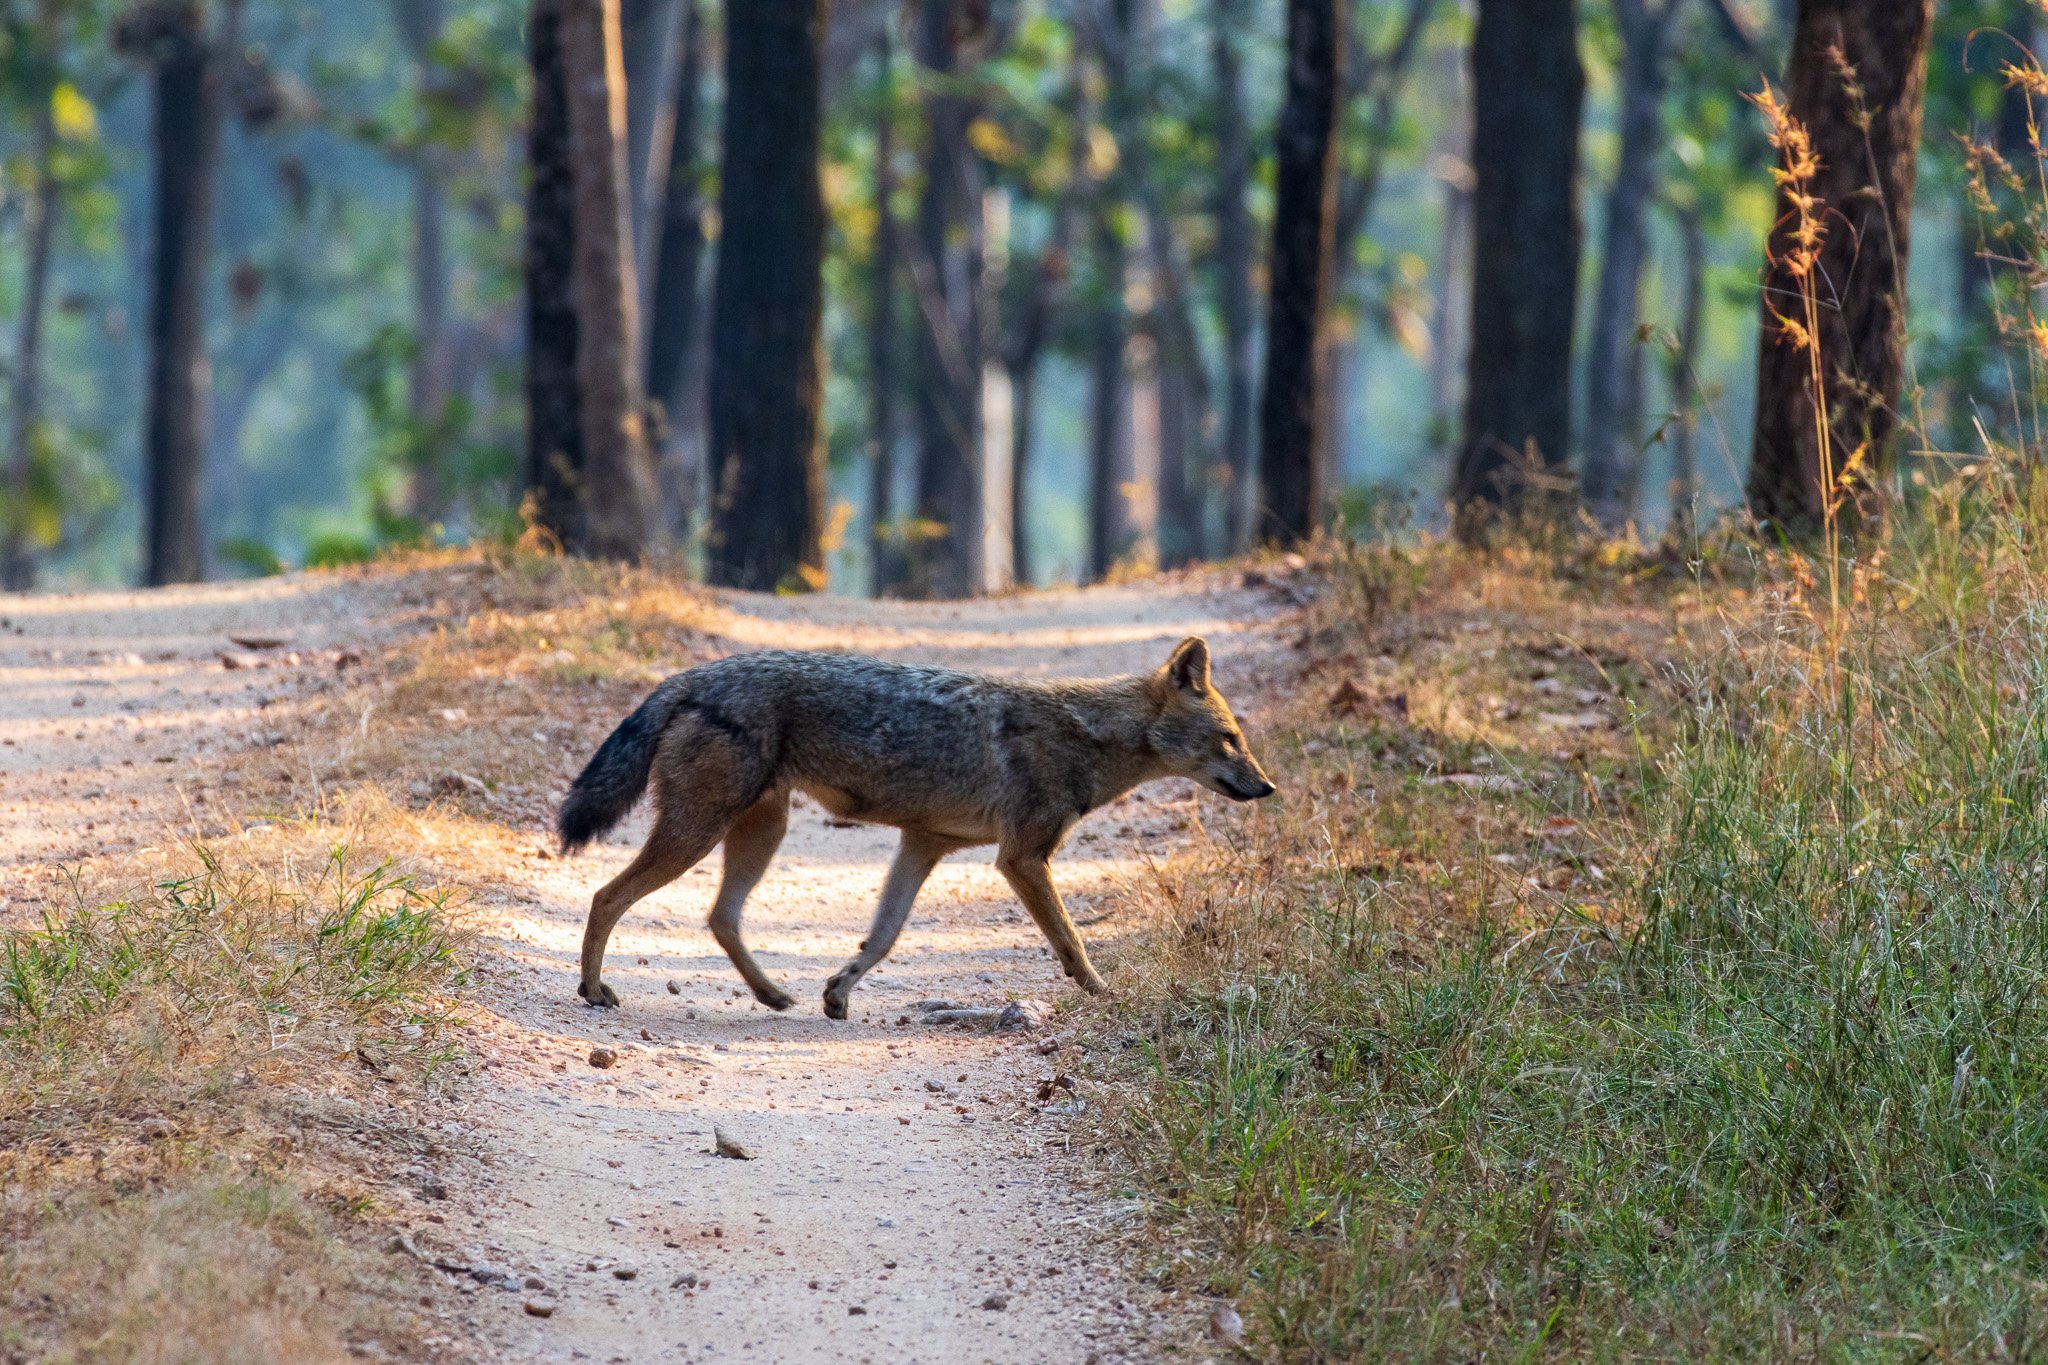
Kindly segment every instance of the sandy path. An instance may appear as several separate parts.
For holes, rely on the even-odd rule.
[[[1058,999],[1065,981],[983,850],[951,858],[928,883],[896,954],[861,985],[850,1022],[825,1021],[816,1004],[824,979],[855,951],[894,845],[894,831],[838,826],[801,799],[778,861],[750,902],[746,936],[764,965],[801,1003],[779,1017],[754,1004],[702,925],[717,875],[717,856],[636,909],[614,936],[607,974],[624,1006],[600,1014],[573,999],[574,960],[590,893],[628,861],[646,827],[644,812],[607,843],[570,862],[534,856],[537,831],[507,831],[507,863],[475,907],[487,954],[471,1048],[482,1069],[448,1120],[478,1155],[435,1173],[449,1197],[420,1203],[419,1237],[541,1283],[521,1294],[471,1286],[448,1345],[490,1359],[1016,1362],[1144,1359],[1197,1346],[1200,1306],[1166,1302],[1117,1263],[1104,1236],[1120,1211],[1076,1184],[1074,1102],[1037,1092],[1072,1053],[1040,1054],[1040,1032],[992,1036],[931,1029],[915,1021],[912,1002],[935,996],[974,1003]],[[0,862],[76,857],[94,846],[94,803],[203,824],[190,790],[152,770],[155,753],[208,744],[260,763],[264,706],[288,698],[288,683],[220,667],[220,632],[290,625],[302,652],[407,626],[404,592],[299,578],[248,587],[0,601],[23,635],[0,639],[3,805],[10,809]],[[1217,649],[1219,681],[1243,708],[1267,648],[1254,598],[1198,584],[1148,585],[945,605],[732,597],[715,629],[738,645],[833,647],[1017,673],[1108,673],[1154,666],[1183,634],[1205,633]],[[1134,926],[1096,922],[1095,893],[1173,847],[1208,795],[1162,783],[1090,818],[1054,869],[1094,949]],[[745,1143],[755,1161],[712,1156],[713,1125]],[[585,1060],[599,1043],[623,1054],[609,1071]],[[141,839],[144,820],[126,818],[116,839]],[[524,1311],[540,1296],[555,1304],[545,1320]]]

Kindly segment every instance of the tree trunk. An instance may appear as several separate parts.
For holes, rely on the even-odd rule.
[[[446,242],[446,168],[436,149],[424,145],[414,150],[411,167],[413,210],[411,275],[416,349],[409,372],[409,403],[412,419],[425,428],[439,420],[450,396],[453,365],[449,333],[450,274]],[[439,38],[444,21],[442,0],[395,0],[396,18],[415,66],[415,95],[424,101],[432,95],[435,82],[433,47]],[[412,513],[426,522],[439,519],[445,514],[447,498],[431,466],[414,470],[410,501]]]
[[[1129,462],[1130,435],[1126,349],[1129,325],[1124,306],[1124,277],[1127,265],[1127,251],[1106,203],[1098,206],[1095,228],[1098,282],[1092,321],[1089,460],[1090,468],[1087,577],[1091,581],[1102,580],[1123,552],[1122,481]]]
[[[42,339],[61,190],[54,168],[56,144],[51,89],[39,86],[31,90],[35,103],[31,119],[29,155],[35,183],[27,207],[27,249],[12,381],[9,488],[4,544],[0,544],[0,588],[17,593],[34,587],[36,565],[30,542],[30,503],[40,415],[43,359]],[[60,39],[46,0],[37,24],[50,43],[52,56]]]
[[[218,54],[239,47],[240,0],[228,0],[217,43],[206,34],[197,8],[173,8],[162,15],[166,28],[157,35],[153,97],[153,153],[156,171],[150,316],[150,364],[144,461],[147,473],[145,583],[152,586],[201,579],[204,556],[198,497],[206,429],[205,406],[210,377],[206,347],[205,302],[225,100],[223,63]]]
[[[880,598],[902,581],[901,532],[894,515],[897,362],[898,342],[896,291],[898,272],[898,228],[892,207],[896,188],[895,102],[893,96],[894,62],[890,25],[884,24],[877,39],[876,58],[879,89],[875,142],[874,194],[877,222],[869,292],[869,409],[870,425],[869,512],[871,592]]]
[[[1678,213],[1684,263],[1682,316],[1668,375],[1675,411],[1669,496],[1671,508],[1670,530],[1681,543],[1691,540],[1697,529],[1698,474],[1696,453],[1700,400],[1697,366],[1703,333],[1707,245],[1704,227],[1698,209],[1688,208]]]
[[[1227,496],[1224,525],[1228,551],[1241,552],[1249,542],[1253,504],[1253,426],[1255,407],[1255,306],[1252,281],[1253,231],[1247,199],[1251,181],[1252,158],[1247,130],[1239,40],[1248,27],[1248,0],[1213,0],[1211,50],[1217,104],[1218,150],[1215,257],[1224,348],[1225,392],[1221,453]]]
[[[1094,116],[1085,67],[1084,45],[1076,38],[1069,95],[1072,118],[1067,181],[1055,205],[1050,235],[1032,270],[1034,286],[1019,317],[1015,338],[1009,349],[1012,403],[1012,581],[1024,585],[1032,584],[1037,567],[1027,485],[1036,414],[1037,372],[1050,331],[1053,310],[1069,277],[1075,225],[1088,192],[1088,144]]]
[[[714,294],[710,463],[714,484],[709,563],[713,582],[757,590],[824,586],[822,535],[824,501],[822,345],[824,210],[819,175],[821,69],[826,18],[824,0],[794,0],[769,6],[756,0],[728,0],[720,246]]]
[[[1648,246],[1647,209],[1655,193],[1658,161],[1664,150],[1663,100],[1668,74],[1668,40],[1683,0],[1615,0],[1615,11],[1624,47],[1621,76],[1620,150],[1616,173],[1606,199],[1603,249],[1586,361],[1586,426],[1581,477],[1582,498],[1603,527],[1616,531],[1634,515],[1633,499],[1626,495],[1637,483],[1635,468],[1640,459],[1643,359],[1636,335],[1640,307],[1641,279]]]
[[[1804,321],[1796,282],[1787,266],[1798,215],[1786,189],[1779,193],[1777,222],[1766,248],[1756,416],[1748,495],[1753,514],[1794,534],[1808,533],[1825,521],[1833,481],[1861,449],[1865,464],[1858,486],[1868,489],[1891,461],[1904,366],[1905,300],[1909,229],[1934,0],[1801,0],[1788,77],[1790,115],[1806,128],[1821,166],[1808,191],[1824,205],[1826,230],[1817,270],[1823,292],[1817,339],[1826,393],[1815,395],[1809,353],[1788,341],[1780,317]],[[1828,53],[1837,48],[1853,69],[1858,99]],[[1815,409],[1823,396],[1828,416],[1824,441]],[[1844,513],[1854,516],[1860,498],[1852,497]]]
[[[645,434],[645,402],[629,212],[623,57],[617,0],[561,0],[563,71],[566,82],[574,206],[574,302],[579,318],[576,361],[584,444],[585,551],[601,557],[632,560],[648,547],[655,494]]]
[[[1312,536],[1324,503],[1317,458],[1322,385],[1326,382],[1325,324],[1332,273],[1336,210],[1334,156],[1341,75],[1343,12],[1336,0],[1288,0],[1286,87],[1277,137],[1276,193],[1265,383],[1260,412],[1259,502],[1255,534],[1263,541],[1294,545]]]
[[[1529,511],[1558,500],[1560,481],[1552,471],[1566,458],[1570,417],[1570,363],[1581,234],[1576,202],[1579,126],[1585,79],[1577,48],[1575,0],[1480,0],[1471,56],[1474,103],[1474,269],[1463,439],[1450,492],[1462,535],[1483,533],[1492,508]]]
[[[699,162],[705,28],[696,0],[680,0],[683,22],[667,159],[657,191],[662,210],[649,306],[648,389],[650,400],[661,404],[663,433],[657,463],[665,523],[672,538],[683,541],[699,497],[704,421],[701,356],[705,299],[701,281],[705,243]]]
[[[575,301],[574,192],[562,34],[561,0],[535,0],[529,18],[529,57],[534,91],[529,130],[529,180],[524,258],[526,317],[527,474],[529,506],[521,509],[570,547],[585,544],[583,498],[584,437],[577,369],[579,320]]]
[[[686,29],[694,20],[692,0],[621,0],[621,28],[626,70],[626,132],[630,217],[640,315],[646,317],[652,313],[664,215],[666,185],[678,115],[678,92],[685,60]]]
[[[918,206],[915,259],[910,263],[923,321],[919,348],[917,517],[924,527],[917,547],[915,580],[924,595],[959,598],[973,590],[973,565],[979,549],[982,360],[980,191],[978,170],[966,136],[974,108],[950,83],[960,70],[962,41],[972,22],[965,0],[922,0],[917,22],[915,58],[925,68],[927,149],[926,183]]]

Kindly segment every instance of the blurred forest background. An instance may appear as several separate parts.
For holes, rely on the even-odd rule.
[[[1487,337],[1475,338],[1475,99],[1487,88],[1533,198],[1525,251],[1564,279],[1562,327],[1542,378],[1565,425],[1544,452],[1597,523],[1654,537],[1742,501],[1755,423],[1764,240],[1778,214],[1769,123],[1743,97],[1784,76],[1799,6],[1783,0],[883,0],[622,0],[8,0],[0,6],[0,395],[6,576],[14,588],[226,577],[368,558],[387,545],[552,533],[605,554],[673,550],[720,582],[948,594],[1230,553],[1253,537],[1276,216],[1285,203],[1288,24],[1336,21],[1336,131],[1312,498],[1353,529],[1401,518],[1440,526]],[[2024,150],[2030,118],[2000,69],[2047,29],[2028,0],[1945,0],[1934,17],[1912,213],[1904,440],[1908,455],[1979,449],[2003,384],[1972,146]],[[627,463],[595,447],[551,466],[547,424],[575,431],[595,403],[625,422]],[[591,192],[618,207],[626,259],[606,264],[595,236],[557,233]],[[814,414],[745,385],[778,353],[818,392]],[[806,346],[804,289],[776,300],[812,237],[819,253],[818,345]],[[738,474],[711,453],[737,441],[824,454]],[[565,283],[594,268],[625,286],[597,326]],[[622,136],[593,145],[577,73],[593,73]],[[616,495],[560,525],[584,477]],[[790,149],[814,148],[816,197],[790,176]],[[550,374],[583,396],[584,413],[549,408]],[[1489,6],[1501,28],[1491,58],[1472,43]],[[770,510],[714,528],[720,503]]]

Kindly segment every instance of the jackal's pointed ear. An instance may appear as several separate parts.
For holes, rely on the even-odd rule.
[[[1210,683],[1210,653],[1206,643],[1201,637],[1188,637],[1176,647],[1166,666],[1167,676],[1176,687],[1189,693],[1200,694],[1208,690]]]

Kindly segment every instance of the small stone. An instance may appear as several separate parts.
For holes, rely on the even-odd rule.
[[[645,1041],[653,1041],[653,1036],[648,1028],[642,1027],[639,1032],[640,1038]]]
[[[523,1300],[523,1308],[526,1314],[543,1319],[553,1317],[557,1307],[555,1300],[546,1296],[534,1295]]]
[[[638,1266],[629,1264],[613,1266],[611,1273],[614,1278],[621,1281],[631,1281],[637,1279],[639,1272]]]
[[[432,784],[433,794],[449,796],[483,796],[488,794],[488,788],[483,780],[472,775],[451,770],[437,777]]]
[[[544,1291],[546,1287],[544,1280],[536,1275],[528,1275],[523,1278],[522,1287],[528,1290]]]
[[[1244,1324],[1238,1312],[1230,1305],[1219,1305],[1210,1315],[1206,1328],[1206,1334],[1209,1339],[1233,1346],[1242,1345],[1244,1340]]]
[[[856,1305],[850,1305],[847,1310],[849,1316],[862,1316],[867,1315],[868,1311],[865,1307]]]
[[[740,1143],[732,1138],[721,1128],[714,1126],[714,1153],[721,1157],[740,1160],[750,1160],[755,1159],[752,1153]]]
[[[680,984],[672,980],[667,983],[666,990],[673,995],[680,995],[681,991]]]
[[[175,1126],[168,1120],[159,1117],[144,1120],[140,1126],[141,1135],[146,1139],[153,1141],[165,1140],[175,1135]]]
[[[982,1301],[979,1308],[989,1311],[1001,1311],[1007,1309],[1009,1302],[1007,1295],[997,1294],[992,1294]]]
[[[694,1273],[685,1273],[671,1280],[670,1289],[693,1289],[699,1286],[698,1276]]]
[[[1064,1045],[1063,1040],[1054,1035],[1049,1035],[1036,1043],[1036,1051],[1041,1055],[1050,1055],[1059,1051]]]
[[[926,1090],[935,1093],[945,1093],[947,1089],[946,1083],[942,1080],[937,1078],[929,1078],[924,1083]]]
[[[590,1066],[599,1069],[612,1069],[620,1058],[616,1050],[604,1047],[594,1047],[590,1052],[587,1059]]]

